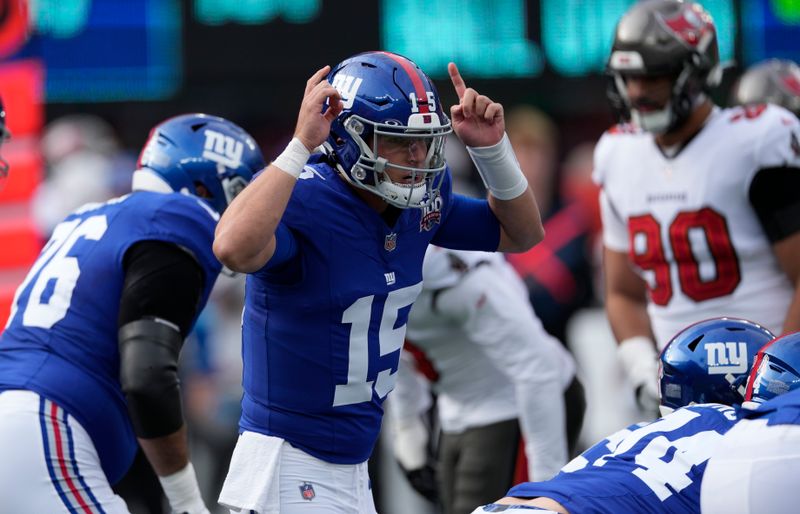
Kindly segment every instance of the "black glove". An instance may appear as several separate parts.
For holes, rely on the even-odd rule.
[[[401,467],[403,470],[409,483],[415,491],[430,501],[436,503],[438,500],[438,485],[436,479],[436,469],[431,465],[427,463],[424,467],[412,470],[407,470]]]

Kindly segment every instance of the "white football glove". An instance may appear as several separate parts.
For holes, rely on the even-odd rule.
[[[642,410],[649,413],[657,413],[660,402],[658,387],[658,355],[655,348],[655,344],[650,338],[643,336],[636,336],[624,340],[619,344],[617,354],[628,378],[635,391],[637,403]]]

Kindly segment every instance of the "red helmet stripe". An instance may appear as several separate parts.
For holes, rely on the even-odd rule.
[[[427,94],[421,77],[414,65],[407,60],[395,54],[388,52],[379,52],[387,56],[399,64],[407,74],[411,80],[417,97],[419,109],[421,113],[429,113],[430,111],[428,105]]]
[[[783,336],[774,339],[766,343],[757,353],[749,374],[744,400],[747,401],[751,401],[752,397],[755,379],[761,364],[764,358],[765,353],[768,348],[783,337]]]

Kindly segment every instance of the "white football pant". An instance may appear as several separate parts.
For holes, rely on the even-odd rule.
[[[0,514],[51,514],[68,513],[91,514],[129,514],[128,508],[121,498],[114,494],[102,469],[99,457],[89,436],[76,419],[66,413],[61,407],[31,391],[12,390],[0,392]]]

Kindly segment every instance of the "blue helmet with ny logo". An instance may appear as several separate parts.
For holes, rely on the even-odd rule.
[[[761,403],[781,394],[798,389],[800,389],[800,332],[795,332],[777,338],[765,346],[759,351],[748,382],[746,400]]]
[[[347,59],[332,69],[327,79],[341,94],[343,110],[331,125],[330,135],[322,148],[342,176],[353,185],[376,194],[388,203],[401,208],[424,208],[435,200],[443,178],[445,169],[444,148],[446,136],[452,131],[450,122],[444,112],[436,89],[432,81],[414,62],[400,55],[388,52],[366,52]],[[385,138],[397,144],[423,144],[426,151],[424,160],[413,165],[392,162],[377,154],[379,138]],[[386,171],[391,168],[397,170],[405,179],[401,182],[394,182]]]
[[[195,113],[173,117],[154,127],[141,153],[136,170],[133,175],[133,189],[163,192],[178,192],[198,196],[207,201],[218,213],[222,213],[235,196],[248,184],[254,174],[265,166],[263,155],[252,137],[237,125],[225,119],[205,114]]]
[[[693,324],[676,334],[660,354],[659,379],[662,414],[695,403],[720,403],[728,405],[738,405],[744,401],[746,380],[759,349],[775,337],[769,330],[753,322],[741,319],[724,317],[710,319]]]

